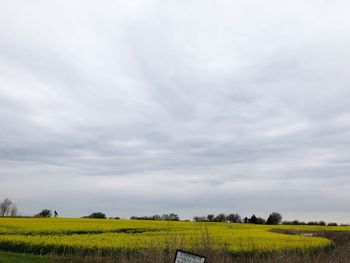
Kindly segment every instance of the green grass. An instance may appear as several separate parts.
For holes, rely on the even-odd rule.
[[[0,252],[0,263],[68,263],[73,261],[65,259],[57,258],[53,258],[45,256],[40,256],[26,255],[14,253],[4,252]]]

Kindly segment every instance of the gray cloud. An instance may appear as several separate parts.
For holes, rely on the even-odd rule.
[[[272,210],[279,210],[291,218],[310,219],[314,216],[332,220],[348,221],[349,183],[349,147],[350,119],[348,73],[350,54],[348,50],[350,21],[346,11],[350,6],[346,1],[296,1],[290,3],[253,1],[220,1],[214,4],[208,1],[166,2],[162,1],[104,1],[97,5],[92,1],[76,1],[72,3],[38,1],[34,4],[18,2],[3,3],[0,14],[0,198],[8,197],[16,201],[23,214],[32,214],[45,207],[57,208],[65,216],[80,216],[95,210],[102,210],[112,215],[130,216],[174,211],[185,217],[214,212],[238,212],[245,215],[252,213],[268,214]]]

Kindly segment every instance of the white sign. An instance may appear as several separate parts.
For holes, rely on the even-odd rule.
[[[205,263],[206,258],[203,256],[198,255],[188,252],[180,250],[177,250],[175,259],[175,263]]]

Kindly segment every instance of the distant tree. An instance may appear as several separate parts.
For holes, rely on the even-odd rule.
[[[164,214],[161,216],[161,220],[164,221],[171,221],[169,219],[169,215],[168,214]]]
[[[280,224],[287,225],[305,225],[306,223],[302,221],[294,220],[292,221],[284,221]]]
[[[299,221],[297,220],[293,220],[292,223],[294,225],[299,225]]]
[[[180,219],[178,215],[173,213],[169,214],[164,214],[161,216],[161,220],[164,221],[179,221]]]
[[[161,216],[159,215],[154,215],[153,218],[153,220],[161,220]]]
[[[311,221],[306,224],[308,225],[317,225],[324,226],[327,224],[323,221],[318,221],[320,222],[315,221]]]
[[[0,203],[0,216],[2,217],[11,215],[11,210],[13,206],[13,204],[11,200],[7,198],[5,199],[1,202]]]
[[[258,217],[256,221],[256,224],[266,224],[266,220],[264,218]]]
[[[320,221],[319,220],[318,225],[323,226],[327,225],[326,224],[326,222],[324,221]]]
[[[14,204],[13,204],[10,210],[10,216],[12,216],[13,217],[18,215],[18,210],[16,205]]]
[[[257,217],[253,214],[249,220],[248,218],[248,222],[252,224],[256,224],[257,222]]]
[[[193,216],[193,221],[196,222],[203,222],[207,221],[206,217],[196,216],[194,218]]]
[[[330,226],[338,226],[338,224],[334,222],[331,222],[326,225]]]
[[[51,217],[52,215],[52,214],[51,210],[47,209],[43,209],[41,212],[34,216],[37,217]]]
[[[305,224],[309,225],[317,225],[317,222],[311,221],[310,221]]]
[[[310,221],[306,223],[302,221],[294,220],[292,221],[283,221],[282,224],[287,225],[316,225],[325,226],[326,224],[326,222],[324,221]],[[333,224],[337,225],[337,223],[330,223]]]
[[[132,220],[161,220],[161,217],[159,215],[155,215],[153,216],[133,216],[129,218]],[[164,218],[169,218],[169,215],[164,215]]]
[[[270,214],[267,220],[267,224],[270,225],[276,225],[281,223],[282,221],[282,215],[280,213],[274,212]]]
[[[217,215],[214,219],[215,222],[226,222],[226,215],[222,213],[221,213]]]
[[[173,213],[170,213],[169,218],[170,221],[179,221],[180,219],[178,215]]]
[[[249,221],[248,217],[245,217],[243,221],[245,223],[249,223]]]
[[[106,219],[106,215],[104,213],[100,212],[95,212],[93,213],[88,216],[84,216],[83,218],[91,218],[102,219]]]
[[[239,214],[230,214],[226,217],[227,221],[228,221],[232,223],[239,223],[241,222],[241,218]]]
[[[215,217],[213,214],[209,214],[208,216],[207,214],[207,219],[209,222],[213,222],[213,221]]]

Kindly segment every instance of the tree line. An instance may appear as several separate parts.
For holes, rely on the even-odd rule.
[[[271,225],[280,224],[282,221],[282,216],[281,214],[277,212],[272,212],[267,219],[261,218],[263,217],[257,217],[254,213],[250,218],[246,217],[242,218],[240,215],[235,213],[227,215],[223,213],[221,213],[217,215],[210,214],[206,216],[199,217],[197,216],[193,218],[193,221],[198,222],[218,222],[237,223],[241,223],[262,224],[267,224]]]
[[[222,213],[215,215],[211,214],[204,216],[199,217],[197,216],[193,218],[193,221],[198,222],[215,222],[238,223],[262,224],[273,225],[279,224],[286,225],[303,225],[334,226],[338,226],[338,223],[332,222],[327,223],[324,221],[312,221],[306,222],[297,220],[289,221],[282,221],[282,215],[277,212],[272,212],[267,219],[260,217],[255,216],[254,213],[251,217],[247,217],[241,218],[240,214],[232,214],[226,215]],[[340,224],[340,226],[348,226],[348,224]]]
[[[162,216],[158,215],[150,216],[140,216],[142,217],[135,216],[131,216],[130,219],[133,220],[150,220],[167,221],[180,221],[180,219],[178,215],[174,213],[169,213],[171,214],[163,214]]]
[[[328,226],[338,226],[338,223],[334,222],[331,222],[327,223],[324,221],[311,221],[307,222],[295,220],[291,221],[283,221],[282,224],[285,225],[309,225]],[[340,226],[347,226],[347,224],[340,224]]]

